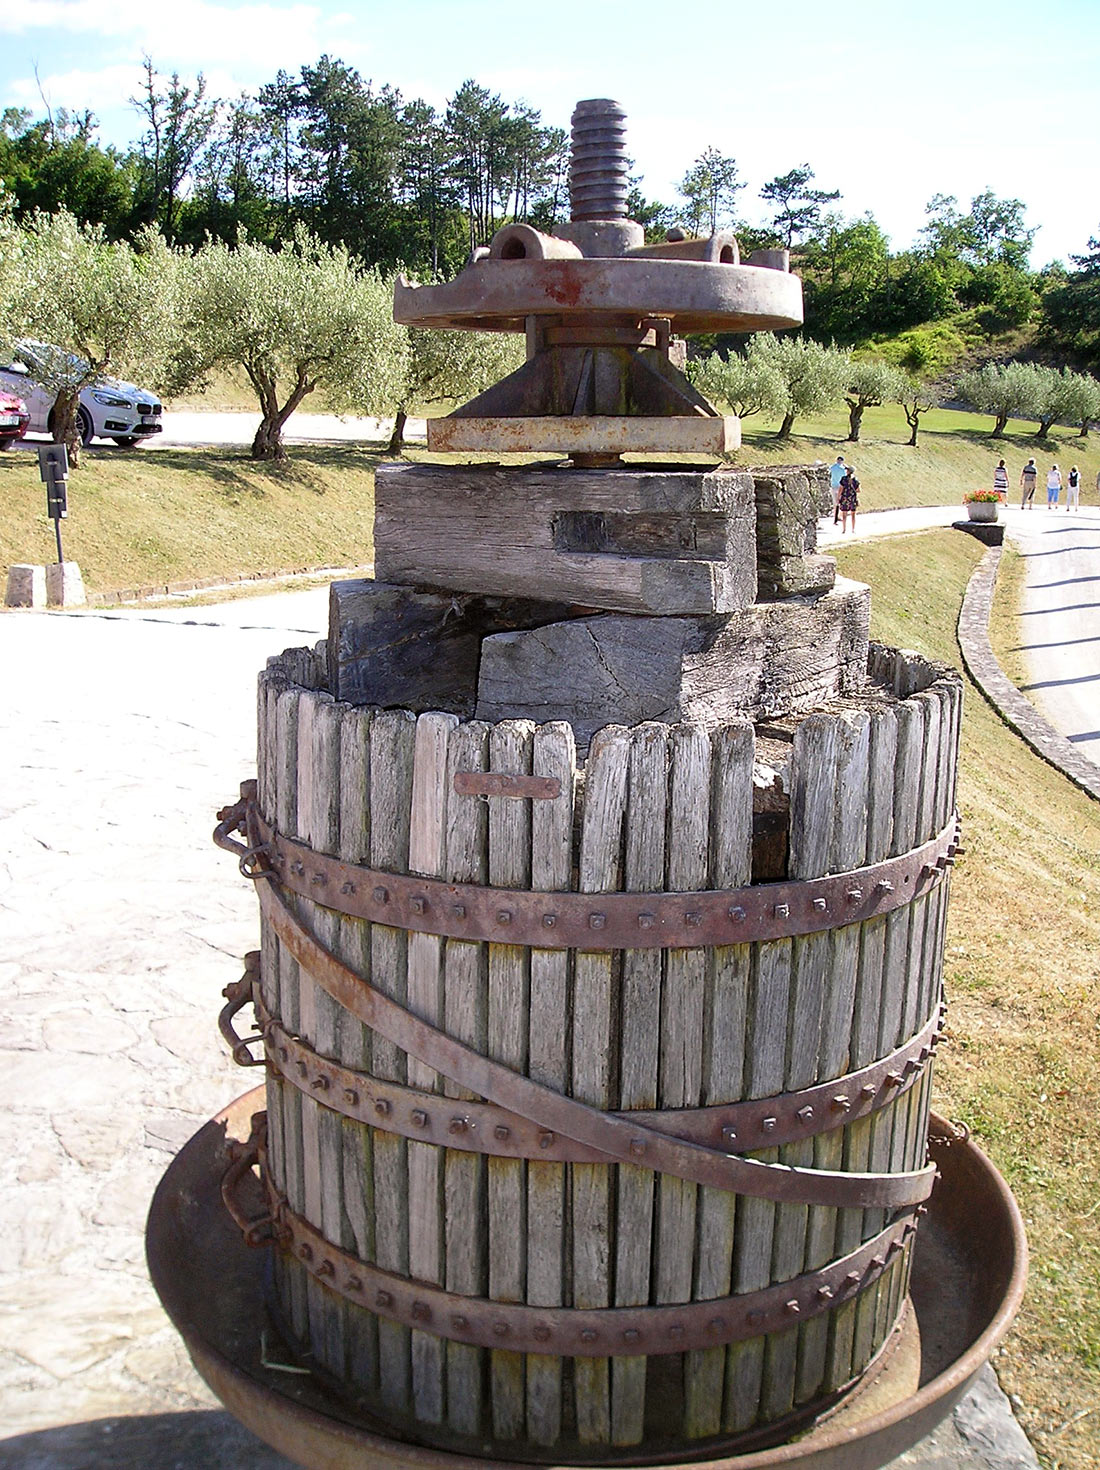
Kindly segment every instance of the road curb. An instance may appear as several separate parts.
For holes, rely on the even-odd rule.
[[[992,649],[988,631],[991,608],[1002,551],[1002,547],[991,547],[984,555],[969,580],[958,619],[957,636],[966,669],[982,694],[1006,724],[1019,735],[1035,752],[1095,800],[1100,801],[1100,769],[1051,726],[1003,672]]]

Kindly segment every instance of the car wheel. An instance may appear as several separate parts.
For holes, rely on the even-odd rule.
[[[128,449],[132,449],[136,447],[143,441],[138,437],[115,437],[114,442],[121,448]]]
[[[93,437],[94,431],[91,418],[86,409],[81,406],[78,410],[77,420],[81,444],[85,447],[89,445]]]

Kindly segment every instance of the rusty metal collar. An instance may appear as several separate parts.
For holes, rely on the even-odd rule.
[[[877,864],[819,878],[687,893],[629,892],[592,894],[505,889],[400,874],[347,863],[277,832],[258,810],[254,783],[242,784],[242,801],[225,810],[213,840],[238,856],[243,874],[256,879],[275,877],[287,889],[343,914],[410,931],[468,940],[587,951],[722,946],[817,933],[889,913],[928,892],[939,880],[960,846],[957,813],[929,842]],[[236,842],[229,834],[244,827],[249,845]]]
[[[264,1155],[265,1124],[256,1115],[252,1139],[227,1173],[222,1197],[251,1245],[273,1239],[303,1264],[315,1279],[350,1301],[388,1319],[464,1344],[520,1352],[582,1357],[658,1355],[707,1348],[791,1327],[844,1303],[873,1282],[906,1245],[916,1228],[909,1212],[866,1243],[824,1267],[758,1291],[683,1304],[593,1309],[535,1307],[458,1294],[381,1269],[334,1244],[292,1208],[271,1182]],[[269,1213],[251,1221],[234,1197],[245,1170],[259,1162]]]
[[[458,1101],[358,1072],[323,1056],[290,1032],[265,1007],[255,971],[245,970],[259,1027],[255,1037],[229,1039],[234,1057],[241,1065],[259,1065],[263,1059],[248,1054],[248,1042],[263,1039],[268,1063],[277,1074],[322,1105],[349,1119],[412,1139],[490,1156],[560,1162],[614,1163],[615,1159],[488,1102]],[[710,1148],[746,1150],[787,1145],[863,1118],[905,1093],[923,1074],[939,1038],[944,1014],[941,1006],[918,1034],[888,1056],[867,1067],[819,1085],[770,1097],[692,1109],[636,1110],[616,1115],[625,1121]]]
[[[561,1134],[617,1161],[639,1165],[704,1185],[766,1199],[845,1208],[904,1207],[924,1201],[934,1185],[934,1166],[910,1172],[881,1174],[823,1171],[762,1162],[664,1134],[629,1117],[605,1112],[550,1089],[450,1037],[381,992],[341,962],[308,931],[279,894],[277,883],[264,883],[258,889],[262,914],[288,952],[337,1004],[410,1055],[468,1091],[533,1122],[552,1135]]]

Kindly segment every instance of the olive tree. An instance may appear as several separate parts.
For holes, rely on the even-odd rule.
[[[858,442],[865,408],[881,406],[884,402],[895,401],[904,384],[904,376],[899,369],[882,360],[867,359],[851,361],[845,395],[849,416],[848,442]]]
[[[1087,437],[1089,422],[1100,416],[1100,384],[1089,375],[1076,373],[1067,368],[1059,370],[1037,366],[1037,388],[1034,415],[1038,421],[1038,437],[1046,438],[1055,423],[1073,424],[1080,428],[1080,437]]]
[[[406,372],[407,336],[392,320],[392,283],[354,259],[344,247],[326,245],[301,227],[279,251],[246,239],[235,245],[209,239],[192,260],[187,318],[187,350],[204,373],[218,366],[240,365],[255,391],[262,415],[251,449],[253,459],[283,461],[288,455],[281,436],[287,420],[307,396],[322,386],[328,403],[336,412],[387,413],[396,406]]]
[[[1067,405],[1066,421],[1079,425],[1079,437],[1083,438],[1088,437],[1090,426],[1093,422],[1100,421],[1100,382],[1089,373],[1072,374],[1073,382]]]
[[[778,337],[770,332],[753,337],[748,349],[749,356],[774,368],[782,382],[784,397],[782,422],[777,436],[781,441],[789,438],[796,418],[801,415],[821,412],[833,406],[843,397],[850,375],[851,364],[847,353],[834,347],[827,347],[810,339],[790,337]]]
[[[963,374],[957,382],[956,391],[959,397],[979,413],[992,414],[995,422],[991,437],[1002,437],[1009,418],[1036,418],[1040,392],[1040,382],[1037,369],[1033,365],[1016,362],[1001,364],[988,362],[979,369]]]
[[[910,432],[910,437],[907,443],[909,447],[917,447],[920,420],[923,414],[938,406],[940,394],[933,386],[916,377],[904,375],[892,399],[902,407]]]
[[[28,365],[36,379],[55,396],[49,422],[54,439],[67,445],[71,465],[78,466],[81,446],[90,436],[90,424],[79,405],[81,391],[109,374],[137,377],[160,389],[171,379],[180,260],[156,231],[150,227],[139,233],[134,244],[108,241],[100,224],[81,224],[65,210],[51,215],[37,211],[27,222],[20,237],[18,281],[8,294],[8,336],[42,340]]]
[[[397,393],[397,410],[388,452],[395,455],[401,452],[407,418],[411,407],[453,400],[465,401],[486,389],[520,367],[525,359],[525,339],[521,334],[411,328],[407,330],[407,350],[404,357],[404,374]]]
[[[779,418],[785,413],[787,402],[786,385],[778,368],[754,351],[751,341],[745,355],[731,354],[727,359],[715,352],[691,366],[690,375],[695,386],[709,398],[725,406],[742,419],[758,414]]]

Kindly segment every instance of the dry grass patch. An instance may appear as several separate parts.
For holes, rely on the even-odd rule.
[[[961,754],[960,799],[966,855],[955,869],[945,977],[951,1041],[937,1068],[937,1110],[967,1123],[1007,1177],[1025,1216],[1032,1254],[1031,1279],[1019,1321],[996,1365],[1003,1384],[1018,1399],[1025,1428],[1051,1470],[1094,1470],[1100,1462],[1100,1093],[1100,1024],[1097,981],[1100,962],[1100,807],[1032,753],[1000,720],[973,686],[968,685]],[[960,664],[954,628],[965,584],[983,549],[974,539],[948,530],[844,548],[838,559],[843,572],[872,584],[874,636]]]

